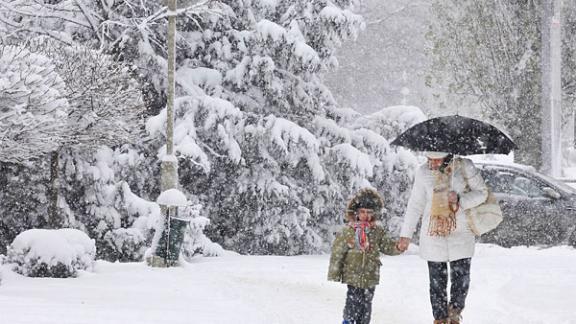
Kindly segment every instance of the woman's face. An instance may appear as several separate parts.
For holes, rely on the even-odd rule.
[[[359,221],[366,222],[370,221],[373,219],[374,215],[374,210],[366,208],[359,208],[356,213],[359,220]]]
[[[438,170],[439,168],[442,164],[444,160],[444,158],[434,159],[436,158],[428,158],[428,165],[430,170]]]

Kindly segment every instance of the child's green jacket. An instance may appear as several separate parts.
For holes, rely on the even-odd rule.
[[[376,225],[369,229],[367,234],[369,245],[369,249],[365,251],[355,248],[355,229],[351,226],[347,226],[337,235],[332,247],[328,276],[328,280],[340,282],[360,288],[371,288],[379,284],[380,270],[381,263],[380,258],[380,253],[391,255],[395,255],[399,254],[395,247],[395,242],[387,236],[385,230],[380,226]]]

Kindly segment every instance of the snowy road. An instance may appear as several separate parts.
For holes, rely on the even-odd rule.
[[[22,277],[3,269],[3,281],[0,287],[0,323],[24,324],[74,324],[223,323],[269,324],[274,323],[340,323],[345,293],[345,285],[325,281],[328,256],[277,257],[237,256],[214,258],[199,258],[184,267],[168,269],[153,269],[141,264],[116,264],[98,262],[94,273],[85,273],[78,279],[35,279]],[[576,249],[565,247],[547,249],[525,248],[505,249],[488,245],[479,245],[473,262],[471,287],[467,308],[464,313],[466,324],[497,324],[576,323]],[[407,255],[383,258],[382,281],[376,290],[372,323],[419,324],[432,322],[428,301],[426,264],[415,253],[416,246],[411,248]]]

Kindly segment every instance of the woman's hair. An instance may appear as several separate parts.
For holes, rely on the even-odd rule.
[[[446,168],[449,166],[453,158],[453,154],[448,154],[444,159],[442,163],[439,168],[439,171],[443,173],[445,173]]]

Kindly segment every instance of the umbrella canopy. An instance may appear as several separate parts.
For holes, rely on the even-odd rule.
[[[458,155],[489,154],[508,154],[516,147],[512,140],[505,134],[495,127],[489,124],[478,120],[457,115],[452,115],[430,119],[415,125],[410,128],[397,137],[391,144],[393,145],[402,146],[415,151],[436,151],[447,152]]]

